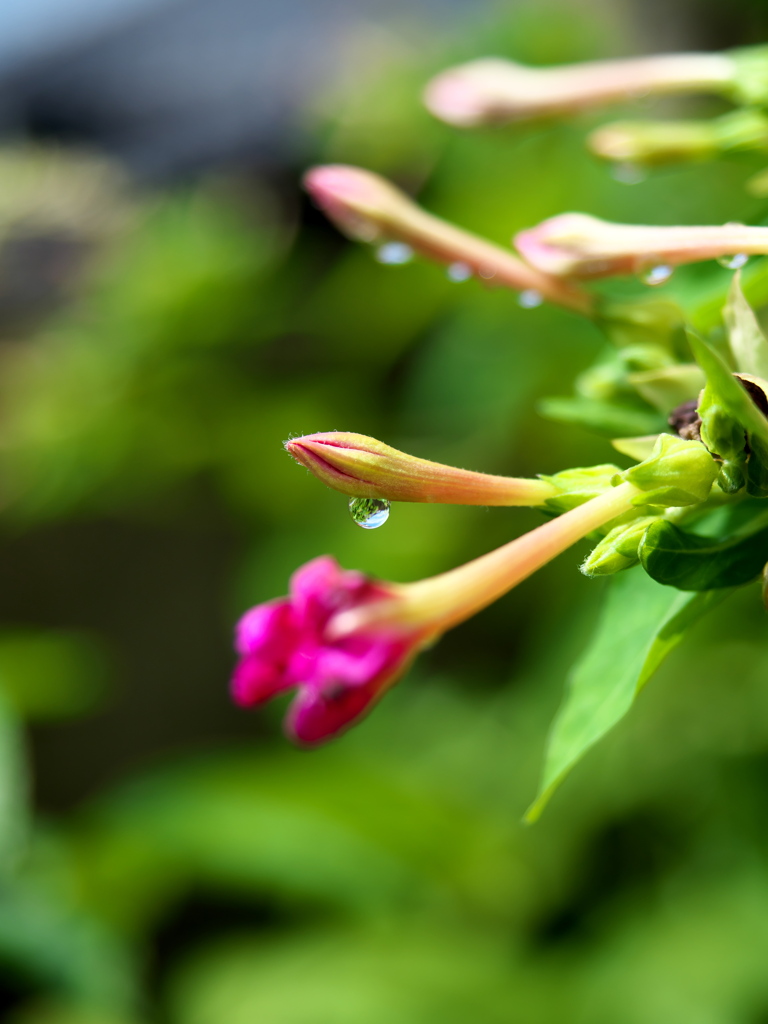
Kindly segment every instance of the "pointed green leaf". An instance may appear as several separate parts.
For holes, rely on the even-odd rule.
[[[542,782],[538,796],[525,816],[528,822],[537,820],[555,790],[582,756],[628,712],[636,696],[667,654],[680,642],[688,628],[728,594],[725,590],[688,594],[658,584],[641,571],[633,570],[618,575],[611,580],[601,619],[589,645],[571,672],[564,702],[554,722],[549,739]]]
[[[741,273],[737,272],[734,276],[723,312],[723,318],[727,329],[731,347],[738,371],[751,374],[768,379],[768,343],[758,323],[754,313],[743,293],[741,286]]]

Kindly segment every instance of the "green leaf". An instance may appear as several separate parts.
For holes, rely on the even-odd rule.
[[[26,841],[28,831],[27,782],[24,754],[19,723],[4,701],[0,698],[0,877],[9,874],[16,865]]]
[[[733,278],[723,316],[738,371],[751,374],[768,379],[768,343],[758,323],[754,313],[743,293],[741,286],[741,273],[737,272]]]
[[[665,520],[658,520],[650,526],[640,545],[640,560],[647,574],[659,583],[672,586],[685,591],[703,591],[742,585],[758,578],[768,558],[768,517],[762,515],[747,533],[742,532],[726,540],[706,537],[686,532]]]
[[[607,402],[583,398],[554,397],[541,400],[538,409],[541,415],[554,421],[575,424],[609,437],[651,434],[666,429],[666,424],[663,417],[652,410],[637,409]]]
[[[670,651],[681,641],[687,629],[726,596],[726,591],[686,594],[660,585],[640,571],[629,571],[612,578],[599,625],[587,648],[571,672],[566,697],[553,725],[549,739],[542,782],[538,796],[525,815],[528,822],[536,821],[556,789],[580,758],[627,713],[640,690]]]

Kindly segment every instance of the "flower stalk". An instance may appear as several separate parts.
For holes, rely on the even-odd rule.
[[[351,497],[384,499],[394,501],[493,506],[540,506],[559,492],[556,486],[543,480],[507,477],[464,470],[405,454],[375,439],[356,433],[328,432],[303,436],[285,442],[285,448],[291,456],[327,485]]]
[[[380,176],[360,168],[343,165],[330,165],[312,168],[304,177],[304,186],[315,201],[343,232],[355,239],[367,242],[394,240],[404,243],[423,256],[445,264],[462,266],[467,274],[522,292],[534,292],[551,302],[587,315],[593,307],[592,297],[570,284],[525,263],[510,251],[451,224],[423,210],[402,192]]]
[[[536,68],[497,58],[481,59],[443,71],[428,83],[424,96],[426,107],[437,117],[451,124],[461,127],[564,115],[645,96],[705,92],[730,94],[739,77],[739,63],[727,54],[681,53],[617,60],[608,60],[550,67]]]
[[[649,226],[612,223],[582,213],[566,213],[547,220],[518,234],[514,240],[519,250],[532,265],[547,274],[585,279],[626,274],[644,274],[658,266],[672,267],[677,265],[732,256],[768,253],[768,228],[732,223],[710,226]]]

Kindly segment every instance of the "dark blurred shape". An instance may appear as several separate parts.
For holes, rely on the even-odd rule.
[[[26,20],[31,20],[30,6],[52,17],[27,31],[19,12],[0,13],[0,35],[19,35],[23,44],[17,54],[0,45],[0,84],[6,109],[0,108],[0,131],[24,129],[43,136],[96,142],[123,159],[138,173],[152,178],[183,173],[217,162],[247,158],[274,165],[290,158],[301,144],[300,111],[318,90],[332,83],[340,63],[347,63],[354,52],[354,36],[383,29],[407,18],[413,33],[414,21],[429,24],[439,18],[442,33],[462,15],[478,15],[477,0],[284,0],[280,3],[254,0],[113,0],[108,14],[101,5],[84,1],[75,6],[80,32],[72,32],[68,10],[46,11],[51,0],[26,5]]]

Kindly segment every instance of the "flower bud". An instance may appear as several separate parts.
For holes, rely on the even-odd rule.
[[[627,523],[617,525],[600,541],[580,567],[581,572],[588,576],[610,575],[633,566],[639,562],[638,549],[641,541],[648,527],[658,517],[652,516],[640,516]]]
[[[437,117],[451,124],[463,127],[568,114],[642,96],[707,91],[721,93],[731,90],[736,74],[736,63],[726,54],[683,53],[618,60],[599,61],[551,67],[534,68],[496,58],[482,59],[443,71],[430,82],[425,91],[425,105]]]
[[[740,253],[749,254],[768,253],[768,228],[731,223],[718,226],[665,227],[617,224],[579,213],[566,213],[552,218],[515,236],[515,245],[531,264],[547,274],[585,278],[594,278],[625,274],[646,274],[655,268],[671,269],[675,265],[713,259]]]
[[[592,297],[571,285],[529,266],[510,251],[452,225],[428,213],[382,177],[366,170],[343,165],[313,167],[305,176],[304,185],[311,196],[342,231],[354,239],[370,242],[386,239],[401,241],[420,254],[446,264],[461,264],[470,273],[520,291],[536,292],[546,300],[588,314],[592,308]]]
[[[642,492],[635,497],[632,503],[638,507],[650,505],[654,506],[675,507],[695,504],[707,500],[718,472],[717,464],[703,444],[697,441],[687,441],[669,434],[660,434],[650,458],[619,474],[615,480],[630,482]]]
[[[330,432],[308,435],[285,442],[286,451],[330,487],[352,497],[385,499],[392,501],[421,502],[493,506],[543,506],[557,491],[556,486],[544,480],[505,477],[459,469],[405,454],[373,438],[354,433]]]

